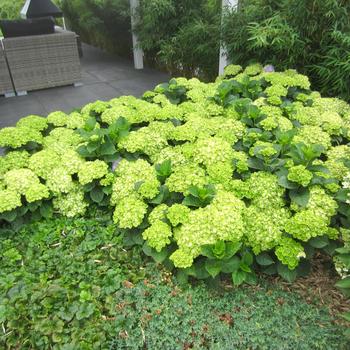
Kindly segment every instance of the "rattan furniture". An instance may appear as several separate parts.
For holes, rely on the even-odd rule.
[[[5,97],[10,97],[15,95],[14,90],[11,79],[8,67],[4,53],[1,43],[0,44],[0,95],[5,95]]]
[[[51,34],[8,38],[4,38],[2,42],[5,51],[15,90],[19,96],[25,94],[29,91],[72,84],[80,85],[81,75],[80,64],[77,43],[76,34],[72,32],[56,28],[55,33]]]

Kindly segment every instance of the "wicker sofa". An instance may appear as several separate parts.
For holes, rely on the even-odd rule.
[[[28,91],[79,83],[81,78],[80,64],[77,43],[77,38],[75,33],[56,28],[55,33],[51,34],[6,38],[2,39],[3,46],[6,54],[15,90],[19,96],[25,94]]]
[[[14,91],[9,71],[5,57],[3,49],[1,43],[0,44],[0,95],[4,95],[7,97],[14,96]]]

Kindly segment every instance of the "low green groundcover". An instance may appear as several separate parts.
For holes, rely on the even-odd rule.
[[[157,268],[154,263],[143,257],[139,247],[126,250],[122,247],[123,236],[109,218],[93,211],[92,215],[98,218],[71,219],[59,218],[46,220],[28,225],[17,232],[0,229],[0,322],[2,326],[0,341],[0,349],[108,350],[133,349],[161,349],[231,349],[280,349],[281,344],[285,344],[284,349],[345,349],[346,342],[342,334],[344,328],[336,325],[326,309],[317,306],[318,301],[313,305],[306,304],[298,295],[286,292],[261,281],[262,287],[242,287],[229,290],[209,290],[204,284],[182,291],[172,282],[168,273]]]

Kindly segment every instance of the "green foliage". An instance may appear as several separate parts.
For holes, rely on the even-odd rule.
[[[350,42],[349,38],[350,28],[350,7],[349,2],[341,0],[291,1],[258,0],[256,1],[244,0],[239,2],[238,11],[232,11],[227,13],[224,20],[223,37],[228,49],[231,60],[236,64],[244,64],[248,61],[254,60],[265,64],[272,64],[278,69],[295,68],[309,76],[315,88],[328,95],[342,97],[348,100],[350,93],[349,86],[346,82],[350,80],[350,67],[348,58],[350,50]]]
[[[130,250],[121,249],[123,238],[108,216],[104,217],[99,213],[94,212],[95,219],[68,219],[64,218],[47,220],[27,226],[18,232],[4,229],[0,231],[0,261],[1,265],[0,280],[0,321],[4,327],[0,340],[0,348],[43,349],[95,349],[108,349],[107,343],[114,328],[112,320],[116,315],[116,306],[120,301],[113,296],[116,291],[121,289],[123,282],[127,280],[134,283],[146,277],[152,270],[151,266],[146,270],[138,248]]]
[[[84,42],[97,46],[122,56],[131,57],[132,53],[132,40],[131,35],[130,12],[129,8],[130,4],[128,0],[61,0],[61,6],[69,25],[70,29],[78,33]]]
[[[202,349],[280,349],[282,342],[285,349],[346,349],[347,343],[342,336],[343,328],[333,324],[326,309],[318,309],[302,300],[294,294],[284,292],[277,288],[272,288],[264,285],[257,288],[242,287],[229,291],[216,292],[201,285],[183,291],[170,284],[162,284],[152,281],[145,284],[139,284],[132,288],[120,290],[117,294],[117,299],[125,301],[118,311],[114,327],[114,339],[111,346],[111,350],[128,349],[156,349],[167,348],[176,350],[185,348]]]
[[[187,77],[198,76],[208,79],[214,79],[217,72],[218,66],[220,27],[221,1],[215,0],[196,1],[180,0],[146,0],[140,1],[139,16],[140,20],[136,30],[138,34],[141,46],[144,50],[148,59],[164,67],[173,75],[182,75]]]
[[[0,19],[16,19],[20,18],[20,11],[23,6],[25,2],[25,0],[2,0],[0,10]]]

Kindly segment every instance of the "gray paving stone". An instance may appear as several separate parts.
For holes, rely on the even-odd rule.
[[[0,97],[0,128],[13,125],[21,118],[30,114],[46,115],[53,111],[58,110],[69,112],[76,108],[79,108],[88,103],[99,99],[106,100],[123,95],[128,95],[141,96],[144,91],[151,89],[159,83],[169,80],[169,76],[166,74],[153,69],[147,68],[143,70],[135,70],[133,66],[133,62],[104,52],[96,48],[83,44],[84,57],[81,59],[82,73],[82,80],[83,86],[79,87],[69,86],[29,92],[27,96],[8,98]]]

